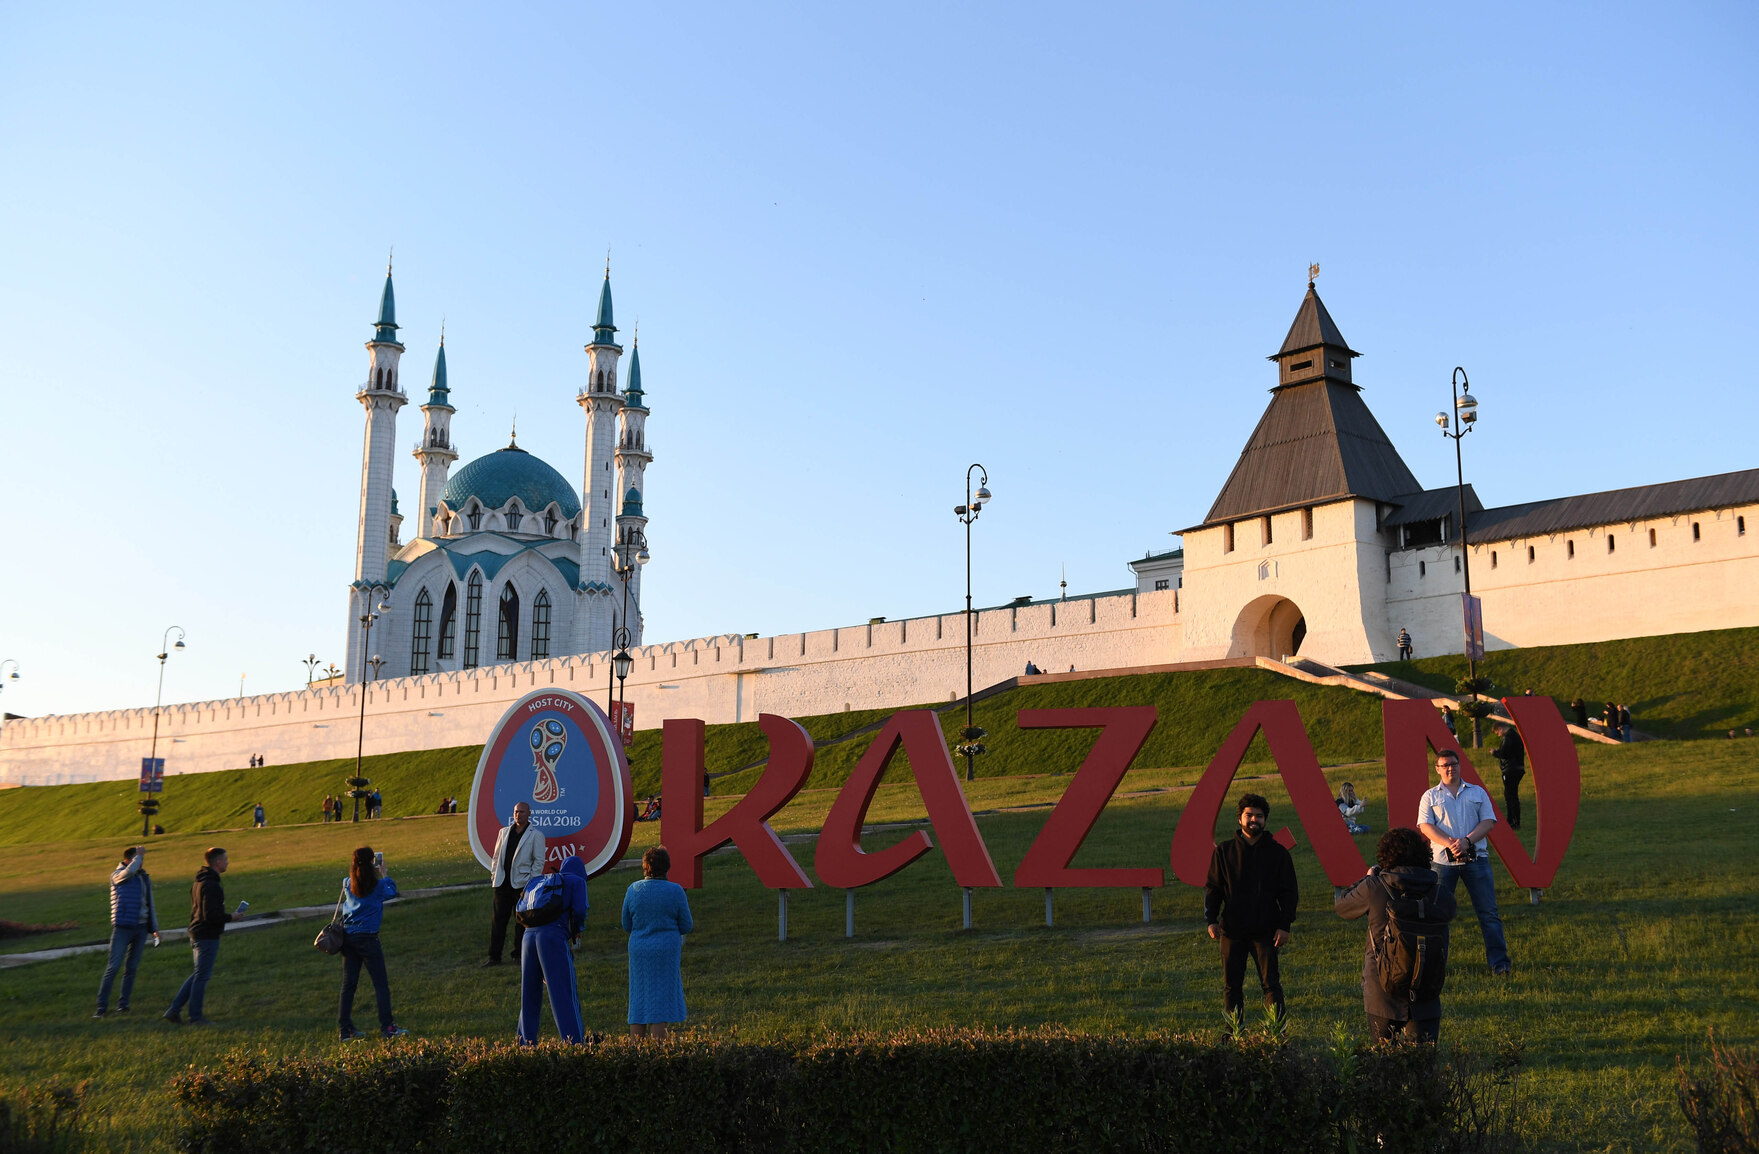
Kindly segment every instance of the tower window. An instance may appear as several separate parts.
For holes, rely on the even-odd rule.
[[[1462,566],[1462,562],[1460,556],[1456,556],[1453,558],[1454,570],[1456,573],[1461,572]]]
[[[1606,538],[1607,550],[1609,554],[1615,552],[1615,539],[1614,535],[1609,533]]]
[[[1300,362],[1294,363],[1289,366],[1291,372],[1295,372],[1311,368],[1313,364],[1312,359]]]
[[[1234,527],[1231,523],[1223,526],[1222,548],[1224,553],[1231,553],[1234,549]]]
[[[1745,532],[1745,523],[1744,516],[1738,516],[1736,520],[1738,536],[1744,536]]]
[[[557,517],[552,513],[547,513],[544,519],[545,531],[546,535],[553,536],[557,521]]]
[[[1653,548],[1656,547],[1657,541],[1656,531],[1653,527],[1648,530],[1648,539],[1649,547]]]
[[[551,618],[551,603],[546,590],[540,590],[534,601],[532,613],[531,636],[531,659],[549,658]]]
[[[456,616],[457,601],[455,584],[448,582],[447,589],[443,597],[438,638],[437,658],[450,660],[455,654]]]
[[[1157,591],[1169,589],[1170,583],[1170,579],[1155,579],[1153,588]]]
[[[1269,546],[1273,540],[1272,518],[1267,515],[1261,518],[1261,524],[1262,546]]]
[[[427,589],[423,588],[419,593],[414,605],[410,670],[412,675],[426,674],[429,670],[429,654],[433,603]]]
[[[1498,556],[1497,551],[1493,550],[1490,555],[1491,568],[1495,570],[1498,566]]]
[[[519,597],[513,585],[509,583],[503,589],[499,599],[497,637],[497,661],[517,661],[517,632],[519,620]]]
[[[476,668],[480,663],[480,634],[482,599],[482,577],[480,571],[473,569],[467,587],[463,668]]]
[[[1575,552],[1573,540],[1566,541],[1566,553],[1568,559],[1573,559]]]
[[[517,531],[520,527],[523,517],[517,506],[509,507],[506,517],[509,531]]]
[[[1419,577],[1422,578],[1426,576],[1426,562],[1419,560]]]
[[[1301,511],[1302,523],[1302,539],[1307,540],[1312,539],[1314,530],[1314,512],[1312,508],[1306,508]]]
[[[1529,564],[1534,563],[1536,557],[1535,548],[1532,546],[1527,546],[1527,559]]]
[[[1701,538],[1700,522],[1693,521],[1692,526],[1692,538],[1694,542],[1698,542]]]
[[[482,514],[481,507],[473,505],[466,515],[467,523],[470,531],[474,532],[479,530],[481,526],[481,520]]]

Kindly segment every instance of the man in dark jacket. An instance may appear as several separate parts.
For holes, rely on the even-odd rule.
[[[1362,981],[1365,1008],[1373,1041],[1405,1040],[1432,1043],[1438,1041],[1441,1006],[1439,992],[1416,1000],[1394,996],[1383,987],[1378,966],[1381,949],[1393,948],[1387,941],[1389,903],[1395,896],[1425,903],[1424,923],[1443,923],[1442,932],[1458,911],[1455,896],[1440,888],[1423,835],[1410,828],[1394,828],[1381,837],[1377,850],[1377,863],[1365,878],[1336,897],[1334,907],[1339,916],[1349,921],[1367,914],[1369,926]],[[1441,954],[1445,968],[1445,947]]]
[[[169,1023],[184,1024],[180,1013],[187,1002],[190,1012],[189,1024],[205,1024],[208,1020],[203,1013],[205,990],[214,966],[220,938],[226,924],[234,920],[235,915],[226,911],[224,891],[219,878],[229,867],[227,850],[214,846],[205,852],[206,865],[197,871],[191,890],[192,909],[189,929],[193,960],[192,972],[163,1016]],[[237,912],[242,912],[249,904],[241,901]]]
[[[1501,741],[1494,755],[1499,764],[1502,778],[1505,803],[1504,815],[1511,829],[1519,829],[1521,824],[1521,805],[1518,789],[1520,781],[1526,775],[1524,745],[1517,729],[1505,722],[1497,721],[1492,726],[1501,737]]]
[[[160,942],[150,878],[144,869],[144,849],[143,845],[127,847],[110,879],[112,930],[108,963],[99,987],[95,1018],[105,1018],[114,980],[120,968],[123,979],[116,1009],[128,1013],[133,985],[148,936],[156,947]]]
[[[1255,962],[1266,1005],[1273,1007],[1278,1018],[1283,1016],[1285,1003],[1280,978],[1278,951],[1288,941],[1298,902],[1297,880],[1289,851],[1265,832],[1270,803],[1262,796],[1249,793],[1238,798],[1239,829],[1233,838],[1215,847],[1205,888],[1205,916],[1209,936],[1219,942],[1224,973],[1224,1012],[1235,1018],[1242,1012],[1245,963],[1249,954]]]

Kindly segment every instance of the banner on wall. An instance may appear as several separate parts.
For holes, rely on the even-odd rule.
[[[469,797],[469,835],[472,852],[486,870],[492,867],[492,850],[501,827],[512,821],[514,807],[522,802],[530,806],[532,828],[543,835],[547,843],[546,870],[554,870],[568,857],[581,857],[591,878],[615,865],[629,845],[634,814],[630,772],[623,745],[605,712],[593,701],[567,690],[532,691],[513,703],[500,719],[483,747]]]

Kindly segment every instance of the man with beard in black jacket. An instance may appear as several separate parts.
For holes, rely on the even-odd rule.
[[[1224,1012],[1237,1021],[1242,1013],[1246,957],[1254,959],[1266,1003],[1280,1020],[1285,1010],[1278,951],[1288,941],[1298,902],[1297,880],[1289,851],[1265,832],[1270,807],[1265,797],[1248,792],[1237,800],[1239,829],[1233,838],[1215,847],[1205,889],[1205,917],[1209,936],[1219,942],[1224,974]]]
[[[1397,918],[1415,917],[1400,930],[1428,935],[1441,946],[1431,964],[1439,963],[1437,977],[1445,977],[1447,925],[1456,915],[1457,905],[1454,895],[1440,887],[1423,834],[1410,828],[1394,828],[1382,836],[1377,847],[1377,863],[1365,878],[1335,898],[1336,914],[1347,920],[1369,916],[1368,937],[1362,978],[1364,1003],[1373,1042],[1400,1039],[1434,1044],[1438,1039],[1442,1012],[1439,985],[1432,992],[1408,993],[1401,998],[1385,988],[1381,974],[1382,954],[1398,948],[1389,938],[1389,903],[1403,898]]]

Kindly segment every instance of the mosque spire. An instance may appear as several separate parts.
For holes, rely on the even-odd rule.
[[[615,345],[614,335],[617,331],[613,321],[613,303],[610,276],[609,255],[607,254],[606,268],[599,298],[594,326],[593,345]]]
[[[375,333],[374,337],[375,341],[395,342],[398,326],[395,320],[395,305],[391,262],[388,258],[386,279],[382,293],[378,316],[375,322]]]
[[[441,336],[435,362],[428,401],[428,405],[442,405],[449,404],[449,393],[444,338],[444,324],[442,324]]]

